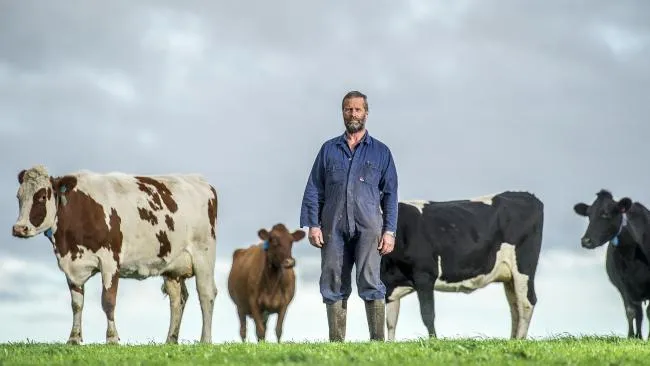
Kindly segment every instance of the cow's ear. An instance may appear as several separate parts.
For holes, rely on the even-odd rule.
[[[259,238],[265,241],[269,239],[270,235],[268,231],[265,229],[263,228],[259,230],[258,233]]]
[[[575,213],[581,216],[588,216],[587,212],[589,208],[589,207],[587,204],[583,203],[576,203],[573,208]]]
[[[618,201],[617,207],[619,211],[619,212],[624,213],[628,212],[631,208],[632,204],[632,200],[630,198],[626,197],[625,197]]]
[[[77,183],[77,178],[73,176],[64,176],[62,177],[51,178],[50,177],[53,189],[58,193],[64,193],[72,190],[76,187]]]
[[[26,172],[26,170],[24,169],[20,171],[17,177],[18,179],[19,184],[22,184],[24,180],[24,176]]]
[[[297,242],[301,240],[305,237],[305,232],[302,230],[296,230],[291,234],[294,242]]]

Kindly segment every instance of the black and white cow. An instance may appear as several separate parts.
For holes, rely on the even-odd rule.
[[[421,316],[431,338],[436,336],[434,321],[434,291],[470,293],[494,282],[503,282],[511,311],[512,323],[511,338],[526,338],[534,307],[537,301],[534,286],[535,273],[541,248],[544,214],[544,205],[536,196],[526,192],[503,192],[498,194],[471,199],[439,202],[431,201],[400,201],[398,208],[398,221],[395,250],[382,258],[381,277],[387,288],[386,297],[386,319],[389,341],[394,340],[401,298],[415,291],[419,300]]]
[[[624,306],[628,323],[628,338],[642,338],[641,331],[643,316],[642,302],[650,299],[650,238],[648,229],[650,224],[650,211],[640,203],[632,201],[628,196],[616,201],[609,191],[603,189],[596,194],[596,198],[591,205],[581,202],[574,205],[574,213],[588,218],[588,225],[584,234],[581,239],[582,248],[593,249],[608,243],[606,254],[606,272],[611,282],[620,293]],[[650,307],[647,307],[647,315],[650,319]],[[636,331],[632,325],[636,319]]]

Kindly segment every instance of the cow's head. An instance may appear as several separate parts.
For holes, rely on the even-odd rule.
[[[574,205],[574,209],[575,213],[581,216],[588,217],[589,222],[586,231],[581,239],[581,245],[586,248],[593,249],[598,247],[615,238],[620,232],[626,221],[624,215],[629,211],[632,206],[632,200],[626,196],[618,201],[614,200],[611,193],[605,190],[601,190],[591,205],[582,202]]]
[[[28,238],[42,233],[53,226],[55,221],[57,208],[57,203],[67,190],[73,189],[76,184],[76,178],[71,176],[66,176],[58,178],[50,177],[47,170],[44,166],[38,165],[28,169],[20,171],[18,175],[18,181],[19,185],[17,194],[19,213],[18,218],[15,224],[12,228],[12,236],[23,238]]]
[[[263,228],[258,231],[258,235],[264,242],[264,247],[268,254],[269,261],[271,262],[271,265],[277,268],[292,268],[295,264],[295,260],[292,256],[292,249],[293,243],[302,240],[305,236],[305,232],[301,230],[297,230],[291,233],[288,230],[283,224],[275,224],[270,232]]]

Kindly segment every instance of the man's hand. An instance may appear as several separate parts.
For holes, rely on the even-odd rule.
[[[310,227],[308,233],[308,237],[310,244],[318,248],[322,248],[322,246],[324,242],[321,230],[319,227]]]
[[[379,250],[381,255],[385,255],[390,253],[393,251],[395,243],[395,239],[392,233],[384,233],[379,243],[378,250]]]

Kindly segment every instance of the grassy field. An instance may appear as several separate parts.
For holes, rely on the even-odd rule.
[[[264,365],[339,365],[344,364],[404,366],[422,364],[467,365],[505,365],[528,364],[561,365],[629,365],[650,363],[650,344],[639,340],[628,340],[615,337],[586,337],[582,338],[565,337],[553,339],[516,341],[504,340],[427,340],[391,343],[349,343],[341,344],[319,343],[284,343],[248,344],[234,343],[207,345],[194,344],[168,345],[128,345],[112,346],[100,345],[68,346],[64,344],[13,343],[0,345],[0,365],[25,365],[36,364],[59,365],[69,364],[84,365],[213,365],[217,364]]]

